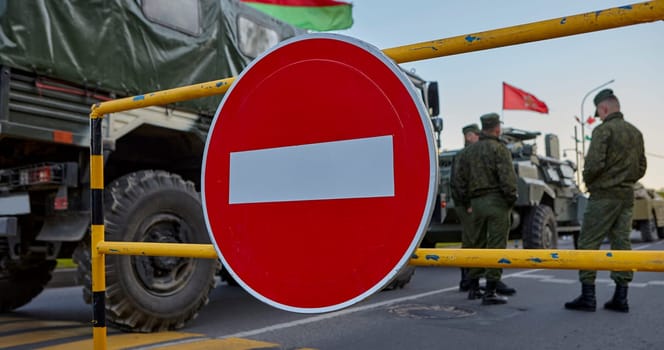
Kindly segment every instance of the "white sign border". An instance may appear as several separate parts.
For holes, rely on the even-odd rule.
[[[384,288],[407,264],[415,250],[419,245],[427,230],[433,211],[438,179],[438,161],[432,125],[427,110],[418,94],[410,81],[395,63],[380,50],[374,46],[355,38],[338,34],[326,33],[308,33],[284,41],[260,55],[247,66],[236,79],[224,96],[217,110],[210,126],[204,150],[201,177],[201,187],[202,205],[207,229],[211,240],[223,265],[239,285],[246,291],[264,303],[283,310],[300,313],[319,313],[330,312],[348,307],[361,301]],[[235,86],[250,69],[266,56],[283,47],[299,41],[321,38],[342,41],[366,50],[382,62],[396,75],[406,88],[418,109],[426,136],[429,154],[429,165],[430,171],[426,206],[415,236],[408,249],[393,269],[373,287],[361,294],[344,302],[324,307],[309,308],[297,307],[281,303],[266,297],[256,291],[244,282],[233,270],[224,257],[213,235],[208,214],[205,187],[206,162],[210,140],[222,109],[226,101],[233,91]]]

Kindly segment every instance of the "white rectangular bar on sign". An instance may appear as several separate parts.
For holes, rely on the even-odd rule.
[[[267,149],[230,153],[229,204],[279,202],[309,200],[389,197],[394,196],[394,168],[392,135]]]

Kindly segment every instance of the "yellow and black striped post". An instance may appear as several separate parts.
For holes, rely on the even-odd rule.
[[[103,202],[104,188],[103,169],[102,128],[103,116],[93,114],[90,119],[91,140],[90,151],[90,180],[91,202],[91,264],[92,286],[93,318],[93,341],[94,349],[106,349],[106,340],[105,293],[106,286],[105,279],[105,255],[100,253],[97,248],[98,244],[104,241],[104,211]]]

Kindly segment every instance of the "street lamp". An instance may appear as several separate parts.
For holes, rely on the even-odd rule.
[[[578,155],[580,151],[576,148],[567,148],[563,149],[563,157],[567,157],[567,151],[572,151],[576,154],[576,158],[578,161]]]
[[[580,188],[581,186],[581,177],[580,179],[581,171],[581,166],[580,161],[583,156],[580,152],[578,148],[578,137],[577,128],[578,127],[574,126],[574,146],[576,146],[572,149],[563,149],[563,157],[566,157],[566,151],[568,150],[572,150],[575,152],[576,162],[576,170],[577,184]]]
[[[587,97],[592,93],[614,82],[616,80],[614,79],[609,80],[611,81],[606,82],[599,86],[587,92],[585,96],[583,98],[581,104],[581,113],[580,117],[581,129],[582,153],[585,157],[585,131],[584,129],[585,123],[584,104]]]

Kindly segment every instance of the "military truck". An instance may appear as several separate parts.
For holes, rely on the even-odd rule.
[[[77,264],[85,301],[91,302],[90,245],[89,116],[90,106],[101,101],[235,76],[257,55],[283,40],[304,32],[233,0],[110,0],[99,3],[82,0],[43,1],[0,1],[0,313],[16,309],[37,296],[50,279],[58,258],[73,258]],[[200,171],[207,132],[221,97],[217,96],[165,106],[144,108],[105,116],[103,123],[106,241],[125,241],[209,243],[200,201]],[[206,304],[220,266],[215,260],[166,257],[106,256],[106,321],[124,330],[146,332],[180,328]],[[437,87],[410,73],[410,79],[438,115]],[[390,287],[404,286],[413,271],[404,271]]]
[[[557,248],[559,234],[578,237],[587,200],[574,181],[576,166],[572,161],[560,159],[558,139],[556,135],[551,134],[545,135],[546,155],[538,155],[535,140],[542,133],[509,128],[504,128],[501,137],[512,154],[513,163],[518,179],[518,199],[511,214],[510,239],[521,240],[524,248],[534,249],[539,248]],[[427,233],[422,243],[422,247],[431,247],[440,242],[461,242],[461,225],[455,211],[455,204],[450,195],[451,191],[450,182],[454,160],[459,150],[452,150],[439,153],[440,179],[438,201],[439,207],[431,222]]]
[[[40,293],[51,277],[57,258],[73,258],[77,263],[86,301],[91,302],[90,270],[89,111],[92,104],[110,99],[218,79],[237,75],[254,57],[280,41],[303,32],[237,2],[229,0],[112,0],[103,2],[73,1],[0,1],[0,312],[12,310],[25,304]],[[154,107],[110,115],[105,118],[104,133],[106,240],[125,241],[209,243],[198,193],[201,163],[207,130],[220,100],[218,96],[170,106]],[[218,262],[204,259],[109,256],[107,260],[107,314],[109,322],[123,329],[143,332],[177,328],[196,316],[215,284]]]
[[[633,214],[633,228],[639,230],[643,241],[648,242],[664,238],[664,198],[653,189],[647,189],[640,183],[636,183],[634,187],[635,200]]]

